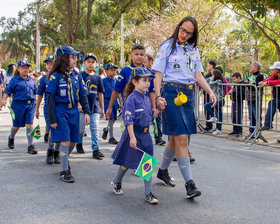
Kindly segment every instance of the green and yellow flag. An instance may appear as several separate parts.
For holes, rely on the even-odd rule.
[[[125,128],[123,121],[120,126],[121,132],[121,134],[124,132]]]
[[[10,113],[13,121],[14,119],[15,121],[15,114],[12,108],[10,107],[12,106],[8,106],[9,111],[10,109]]]
[[[39,139],[41,137],[41,133],[39,125],[37,125],[29,135],[35,137],[33,138]]]
[[[256,75],[252,75],[248,77],[249,82],[251,83],[255,83],[256,81]]]
[[[136,175],[148,181],[149,181],[152,176],[154,170],[159,161],[158,159],[144,152],[141,160],[136,171],[135,172]]]
[[[155,136],[158,137],[158,129],[157,125],[156,118],[153,119],[154,127],[154,131],[153,131]]]

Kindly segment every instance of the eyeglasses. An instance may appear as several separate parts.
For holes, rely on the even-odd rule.
[[[70,55],[70,59],[71,58],[75,60],[79,59],[78,58],[76,55]]]
[[[24,69],[29,69],[30,66],[26,65],[22,66],[20,66]]]
[[[183,34],[190,36],[193,36],[193,32],[190,32],[185,29],[186,28],[180,27],[179,29],[181,30]]]

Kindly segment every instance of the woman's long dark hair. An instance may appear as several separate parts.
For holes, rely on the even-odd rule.
[[[8,76],[12,76],[14,72],[13,67],[16,65],[12,64],[9,64],[8,67],[7,74]]]
[[[134,80],[138,81],[141,77],[137,76],[134,76],[127,84],[125,88],[125,96],[126,96],[124,101],[126,101],[127,97],[132,93],[135,88],[135,85],[134,85],[132,80]]]
[[[17,67],[15,71],[14,70],[14,75],[12,76],[17,76],[21,74],[19,72]]]
[[[193,44],[194,48],[195,47],[197,46],[198,38],[198,27],[196,19],[190,16],[186,16],[188,17],[183,18],[176,27],[172,35],[167,40],[173,39],[171,52],[172,52],[176,51],[176,44],[178,40],[178,34],[181,26],[184,22],[189,21],[193,24],[194,28],[194,30],[193,34],[191,38],[187,40],[188,43]]]
[[[216,68],[213,72],[213,77],[214,75],[213,81],[220,80],[221,80],[223,84],[224,81],[223,80],[222,72],[221,74],[220,70],[216,70]]]
[[[49,80],[51,75],[55,72],[57,72],[65,74],[68,72],[69,72],[69,54],[64,54],[56,58],[52,67],[52,68],[47,77],[47,80]]]

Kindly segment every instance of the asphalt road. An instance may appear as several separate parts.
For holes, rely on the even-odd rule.
[[[90,137],[85,137],[84,146],[87,152],[82,155],[74,152],[70,158],[72,174],[77,182],[73,184],[68,184],[59,180],[60,165],[46,165],[45,160],[47,146],[42,139],[34,140],[36,147],[39,151],[38,155],[27,155],[27,142],[25,134],[25,128],[20,129],[15,140],[15,152],[9,152],[7,145],[7,140],[11,124],[11,119],[7,109],[3,109],[0,113],[0,223],[24,223],[28,224],[49,223],[90,223],[99,224],[116,223],[120,224],[133,223],[169,223],[224,224],[231,223],[258,224],[275,224],[280,223],[280,153],[279,149],[253,145],[248,145],[241,142],[201,135],[192,136],[191,151],[196,160],[192,166],[193,178],[202,193],[201,197],[191,200],[185,198],[184,182],[176,162],[172,162],[169,172],[175,178],[176,188],[165,187],[156,181],[156,171],[153,176],[153,192],[160,200],[159,205],[150,205],[144,201],[144,188],[143,180],[129,171],[124,178],[123,183],[124,196],[116,196],[112,192],[110,183],[117,169],[112,163],[111,154],[115,147],[102,140],[100,147],[106,156],[104,160],[100,161],[91,159]],[[164,147],[155,145],[155,156],[161,160]],[[116,138],[120,138],[119,121],[115,126]],[[100,131],[105,126],[106,122],[103,119],[100,123]],[[44,125],[44,120],[41,116],[40,121],[41,129]]]

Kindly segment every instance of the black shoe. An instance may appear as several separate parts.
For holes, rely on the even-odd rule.
[[[99,160],[102,160],[102,157],[100,153],[102,153],[98,150],[94,150],[96,151],[93,151],[92,156],[92,158]]]
[[[98,148],[98,155],[101,157],[105,157],[105,156]]]
[[[105,140],[107,139],[108,132],[108,128],[106,127],[104,128],[103,129],[102,139]]]
[[[238,132],[236,131],[234,131],[228,134],[229,136],[238,134]]]
[[[153,204],[158,204],[159,201],[158,198],[153,195],[151,191],[148,195],[146,195],[145,199],[148,203]]]
[[[48,139],[49,135],[47,132],[44,136],[44,142],[47,143],[48,143]]]
[[[162,139],[156,139],[155,142],[157,145],[162,145],[160,146],[167,144],[165,143],[167,142]]]
[[[85,131],[84,133],[84,137],[87,137],[87,133]]]
[[[68,183],[73,183],[75,182],[74,178],[71,174],[70,170],[68,170],[60,172],[60,179],[65,182]]]
[[[270,130],[270,127],[266,126],[264,126],[259,130],[261,131]]]
[[[83,148],[82,143],[77,143],[76,145],[77,153],[84,154],[85,153]]]
[[[157,177],[164,185],[172,187],[175,187],[175,185],[172,181],[169,175],[168,170],[169,169],[163,170],[159,169],[157,175]]]
[[[175,156],[172,161],[177,161],[177,158]]]
[[[30,145],[28,148],[28,149],[27,153],[32,154],[37,154],[37,149],[36,151],[34,145]]]
[[[205,133],[211,132],[212,128],[210,128],[206,126],[203,130],[202,132]]]
[[[60,160],[59,151],[54,151],[54,163],[56,164],[60,164]],[[70,169],[69,168],[69,170],[70,170]]]
[[[195,162],[195,158],[192,157],[189,151],[189,155],[190,163],[194,163]]]
[[[187,192],[186,197],[189,199],[196,197],[201,195],[201,192],[197,189],[193,180],[189,180],[185,185],[185,187]]]
[[[118,141],[113,137],[109,139],[108,143],[111,144],[116,144],[114,145],[118,144]]]
[[[10,135],[8,138],[8,145],[9,149],[14,149],[14,138],[10,138]]]
[[[242,137],[242,132],[238,132],[235,136],[237,138]]]
[[[47,152],[46,163],[49,164],[53,164],[53,160],[54,162],[53,158],[54,154],[54,150],[52,149],[48,149]]]

